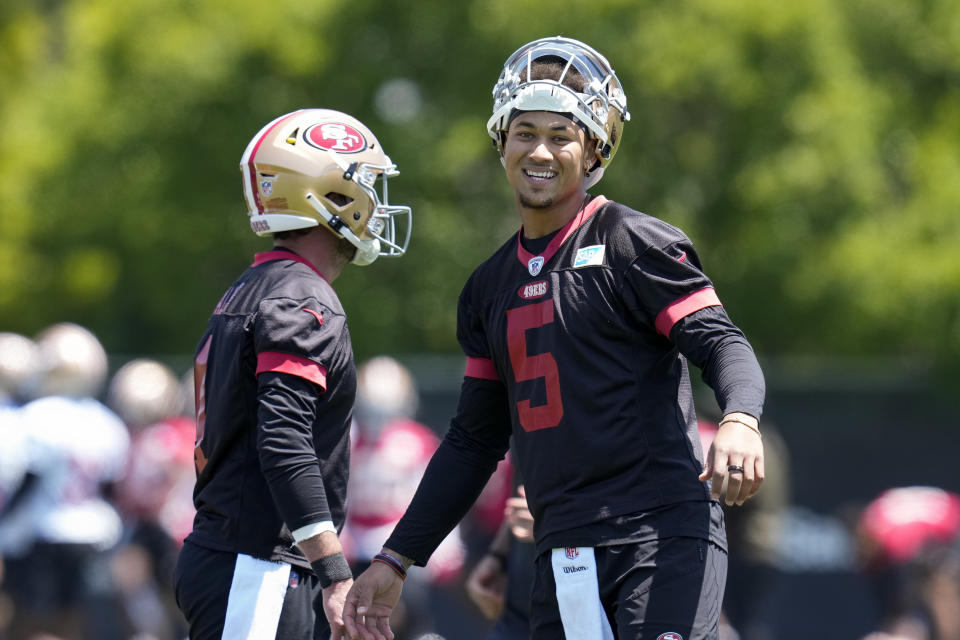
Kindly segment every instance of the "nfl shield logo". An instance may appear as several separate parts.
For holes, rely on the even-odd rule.
[[[668,632],[658,636],[657,640],[683,640],[683,636],[678,633],[672,632]]]
[[[260,187],[263,194],[268,197],[272,195],[273,187],[272,180],[265,179],[260,182]]]
[[[541,256],[537,256],[530,259],[528,263],[528,270],[531,276],[535,276],[539,274],[543,266],[544,262],[544,258]]]
[[[565,547],[565,554],[568,559],[576,559],[579,555],[578,549],[575,547]]]

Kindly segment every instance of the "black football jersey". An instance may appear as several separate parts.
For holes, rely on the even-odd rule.
[[[289,250],[279,249],[257,255],[254,262],[225,293],[214,311],[197,350],[195,368],[197,407],[196,483],[193,497],[197,512],[188,540],[206,547],[309,566],[289,532],[311,523],[331,520],[339,531],[344,520],[349,461],[349,432],[356,389],[356,372],[345,314],[333,288],[310,263]]]
[[[525,250],[518,234],[473,272],[459,301],[458,338],[468,358],[466,376],[503,382],[512,422],[513,446],[536,524],[537,540],[596,521],[686,501],[709,501],[709,488],[698,480],[703,464],[686,361],[670,337],[675,324],[692,313],[721,304],[688,238],[672,225],[597,196],[557,234],[539,256]],[[758,416],[760,407],[744,407]]]

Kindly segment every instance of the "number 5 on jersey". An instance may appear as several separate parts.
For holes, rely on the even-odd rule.
[[[544,379],[546,394],[546,404],[533,407],[529,398],[517,402],[518,417],[521,427],[527,432],[558,426],[564,414],[558,368],[556,361],[550,352],[528,355],[526,331],[544,326],[554,321],[554,304],[552,298],[538,303],[507,310],[507,334],[510,360],[516,382]]]

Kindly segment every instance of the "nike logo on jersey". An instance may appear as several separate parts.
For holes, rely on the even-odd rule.
[[[535,276],[539,274],[543,266],[544,262],[544,258],[541,256],[535,256],[529,260],[528,265],[528,270],[531,276]]]
[[[596,245],[585,247],[578,250],[574,258],[573,267],[576,268],[595,265],[602,265],[605,253],[605,245]]]
[[[306,308],[302,310],[314,316],[317,320],[319,324],[323,325],[323,319],[322,315],[318,312],[314,310]]]

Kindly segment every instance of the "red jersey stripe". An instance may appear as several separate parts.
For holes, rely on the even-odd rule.
[[[465,377],[469,377],[481,379],[499,381],[499,377],[491,359],[468,357],[466,362]]]
[[[326,390],[326,368],[313,361],[303,357],[289,354],[273,352],[258,353],[256,374],[267,372],[278,372],[290,374],[310,381]]]
[[[713,287],[706,287],[681,298],[672,303],[658,314],[655,323],[658,333],[668,337],[672,328],[678,321],[687,316],[706,307],[722,305]]]

